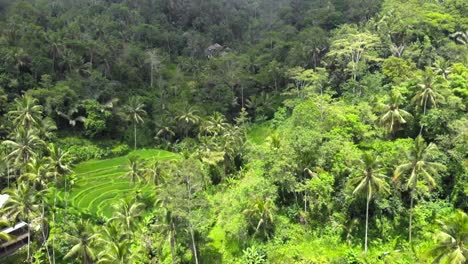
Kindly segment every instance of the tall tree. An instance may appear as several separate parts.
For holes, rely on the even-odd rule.
[[[8,159],[14,158],[16,164],[21,166],[27,163],[31,157],[33,157],[44,143],[37,135],[36,130],[32,129],[26,129],[20,126],[14,133],[14,140],[6,140],[1,143],[8,146],[12,150],[7,156]]]
[[[124,176],[130,178],[131,182],[135,185],[136,181],[140,179],[143,175],[142,163],[138,156],[130,156],[128,159],[128,167],[129,171]]]
[[[15,109],[7,113],[12,120],[15,126],[21,126],[26,129],[30,129],[34,125],[38,125],[41,119],[42,111],[42,106],[38,104],[38,100],[27,95],[23,95],[22,97],[15,99]]]
[[[144,208],[144,204],[137,202],[136,201],[132,203],[126,200],[121,200],[120,202],[115,204],[114,207],[115,211],[111,221],[115,221],[121,225],[121,227],[131,234],[135,231],[138,225],[138,221],[141,220],[142,213]]]
[[[98,236],[89,220],[80,219],[76,222],[72,222],[66,234],[66,240],[73,245],[69,252],[64,256],[64,259],[81,258],[83,264],[88,264],[92,263],[96,258],[95,252],[95,248]]]
[[[443,221],[439,221],[440,226],[440,230],[436,237],[437,244],[434,247],[430,252],[435,258],[434,263],[464,264],[468,259],[468,216],[465,212],[458,210],[451,216]]]
[[[180,111],[176,118],[176,119],[182,127],[184,132],[185,137],[188,137],[188,133],[192,126],[197,124],[200,122],[200,118],[198,115],[198,111],[193,107],[187,105]]]
[[[147,113],[144,109],[145,106],[138,97],[131,97],[129,101],[127,107],[126,105],[125,110],[130,119],[132,120],[134,128],[134,149],[136,149],[137,143],[137,124],[142,123],[144,122],[143,117]]]
[[[408,177],[406,181],[406,189],[410,189],[410,204],[409,235],[409,241],[411,244],[412,238],[412,228],[413,206],[413,201],[417,193],[418,182],[422,176],[422,179],[431,187],[436,187],[436,182],[433,177],[438,175],[439,171],[445,170],[447,168],[442,164],[430,161],[435,157],[437,148],[434,143],[426,144],[421,135],[420,135],[414,140],[414,144],[407,154],[408,162],[400,165],[396,169],[394,173],[394,179],[397,180],[403,175],[407,175]]]
[[[355,178],[351,179],[350,184],[357,185],[354,190],[353,194],[365,193],[366,197],[366,215],[365,238],[365,251],[367,254],[368,246],[368,234],[369,212],[369,206],[370,202],[374,195],[378,194],[378,192],[383,191],[388,192],[388,185],[385,180],[386,176],[382,173],[382,169],[375,153],[366,152],[363,153],[361,162],[362,164],[358,170],[359,176]]]
[[[155,49],[151,49],[153,50],[149,50],[146,52],[147,56],[147,61],[149,62],[150,66],[150,86],[153,87],[154,83],[154,76],[157,71],[159,71],[159,69],[161,65],[161,59],[159,54],[157,50]]]
[[[416,93],[412,100],[416,105],[417,108],[423,108],[423,114],[426,115],[427,108],[432,107],[436,107],[438,102],[445,98],[440,94],[439,90],[441,85],[440,82],[434,74],[432,70],[428,68],[424,72],[419,84],[418,85],[419,89]]]
[[[400,128],[401,125],[406,123],[406,120],[411,117],[411,114],[404,110],[399,107],[403,98],[401,94],[397,89],[393,89],[390,96],[388,103],[383,106],[384,113],[380,118],[381,124],[385,126],[388,132],[392,134],[396,133]]]

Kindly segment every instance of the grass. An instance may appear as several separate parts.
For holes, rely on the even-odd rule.
[[[72,205],[83,210],[99,215],[101,214],[106,217],[112,216],[112,203],[126,197],[132,193],[133,185],[130,180],[124,177],[127,170],[126,166],[128,161],[128,156],[137,156],[144,159],[168,160],[177,158],[177,154],[162,150],[152,149],[144,149],[131,152],[128,155],[104,160],[91,160],[78,164],[74,169],[77,179],[73,188],[69,196]],[[143,190],[149,191],[149,188],[142,187]]]
[[[257,145],[261,145],[265,143],[267,139],[274,131],[274,130],[271,126],[271,122],[265,122],[260,124],[256,124],[249,128],[247,135],[248,140]]]

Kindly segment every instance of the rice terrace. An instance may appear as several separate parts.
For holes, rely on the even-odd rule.
[[[131,179],[124,176],[128,170],[127,165],[129,157],[136,156],[143,160],[160,161],[176,159],[177,155],[168,151],[153,149],[145,149],[131,152],[127,155],[110,159],[100,160],[92,160],[80,163],[74,169],[76,177],[76,182],[73,187],[71,193],[68,195],[72,206],[76,207],[90,213],[108,217],[112,216],[112,204],[121,199],[131,195],[132,187]],[[149,188],[142,187],[142,191],[149,191]]]

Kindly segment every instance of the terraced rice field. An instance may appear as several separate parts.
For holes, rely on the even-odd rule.
[[[109,217],[112,215],[112,204],[120,199],[131,195],[132,185],[129,179],[124,177],[127,170],[128,157],[132,155],[138,156],[142,159],[147,159],[168,160],[177,158],[176,154],[167,151],[152,149],[147,150],[140,150],[134,151],[125,156],[103,160],[93,160],[84,162],[77,165],[74,169],[77,179],[69,196],[71,203],[74,207],[80,208],[92,213]],[[149,190],[149,187],[143,187],[142,191]]]

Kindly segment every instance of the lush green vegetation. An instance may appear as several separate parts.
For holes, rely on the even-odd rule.
[[[186,0],[82,0],[78,1],[0,0],[0,191],[11,196],[0,210],[2,227],[20,221],[31,223],[29,244],[15,254],[0,260],[4,263],[346,263],[466,263],[468,258],[468,169],[468,2],[464,0]],[[0,242],[15,239],[0,232]]]
[[[92,213],[105,216],[109,218],[112,216],[112,201],[131,198],[132,194],[132,180],[124,176],[129,171],[126,165],[128,157],[136,156],[140,159],[151,160],[150,162],[169,160],[176,157],[173,153],[159,150],[140,150],[132,152],[126,156],[119,157],[105,160],[91,160],[78,164],[74,169],[76,181],[74,183],[72,191],[68,194],[71,205],[79,208],[78,210],[86,211]],[[150,188],[144,188],[140,191],[150,192]]]

